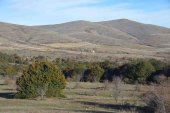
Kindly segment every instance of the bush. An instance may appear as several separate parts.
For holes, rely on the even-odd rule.
[[[145,81],[149,75],[150,76],[155,70],[155,69],[151,63],[146,60],[138,60],[136,61],[131,64],[127,65],[125,73],[125,78],[129,79],[131,83],[132,82],[136,81],[141,82],[145,82]]]
[[[16,95],[16,97],[21,98],[34,98],[40,96],[39,94],[39,90],[45,89],[46,90],[45,95],[48,97],[52,97],[61,96],[62,94],[62,89],[64,89],[66,85],[66,81],[63,74],[59,68],[55,66],[51,63],[47,61],[37,61],[29,65],[29,66],[23,73],[21,77],[17,80],[17,84],[18,88],[17,90],[18,92]],[[46,87],[48,88],[45,88]]]
[[[18,69],[17,71],[17,66],[13,65],[15,66],[11,65],[7,65],[9,66],[6,66],[5,70],[5,74],[9,77],[13,77],[13,76],[17,75]]]
[[[154,83],[161,84],[167,81],[167,78],[164,73],[160,71],[159,73],[159,71],[154,73],[150,76],[149,76],[147,80],[149,81],[147,82],[153,82]]]
[[[100,65],[95,64],[93,65],[91,65],[89,70],[88,81],[93,82],[99,81],[102,76],[104,73],[104,69],[99,66]]]
[[[162,98],[154,92],[148,92],[142,95],[142,99],[147,105],[150,109],[150,113],[153,113],[151,112],[156,113],[166,113],[165,104]]]
[[[156,71],[163,70],[165,69],[163,68],[165,68],[167,64],[164,63],[164,62],[154,59],[150,59],[149,61],[154,67]]]
[[[1,75],[5,76],[5,68],[7,64],[1,63],[0,64],[0,76],[3,76]]]

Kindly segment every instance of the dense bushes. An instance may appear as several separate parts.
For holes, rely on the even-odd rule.
[[[167,64],[161,61],[153,59],[151,59],[147,61],[150,62],[154,67],[156,71],[164,70],[165,67],[167,67]]]
[[[62,89],[64,89],[66,85],[66,82],[63,74],[60,69],[55,66],[51,63],[47,61],[37,61],[29,65],[29,66],[23,73],[21,77],[17,80],[18,90],[17,88],[18,92],[16,95],[16,97],[23,98],[34,98],[41,95],[40,93],[44,93],[46,96],[51,97],[61,96],[62,94]]]
[[[87,81],[94,82],[99,81],[102,76],[104,73],[104,69],[99,66],[100,65],[94,64],[92,65],[90,65],[89,69],[86,70],[83,77],[82,81]]]
[[[21,57],[16,54],[9,55],[4,53],[1,53],[0,51],[0,76],[2,76],[13,77],[18,75],[18,73],[22,72],[23,68],[29,63],[24,59],[26,58]]]
[[[108,61],[96,62],[85,62],[68,59],[64,59],[58,58],[54,60],[53,59],[52,63],[60,68],[65,77],[68,81],[89,81],[91,82],[98,81],[102,82],[106,80],[111,81],[112,81],[115,76],[119,76],[119,77],[123,78],[124,81],[130,83],[136,82],[136,81],[144,83],[145,82],[154,82],[154,78],[159,75],[165,75],[165,77],[170,77],[170,68],[165,62],[153,59],[142,59],[132,60],[127,63],[123,64],[119,64],[119,62],[114,62],[107,60]],[[28,57],[24,58],[19,56],[15,54],[13,55],[9,55],[1,53],[0,54],[0,75],[2,75],[10,77],[15,76],[22,72],[22,71],[26,65],[36,61],[43,61],[47,60],[47,58],[43,56],[34,57],[30,58]],[[156,77],[159,78],[161,77]]]
[[[4,53],[1,53],[0,51],[0,62],[11,63],[19,64],[23,64],[27,62],[21,57],[16,54],[9,55]]]
[[[130,62],[123,65],[118,65],[117,63],[109,61],[97,62],[79,62],[68,59],[64,60],[65,59],[56,59],[55,62],[55,64],[59,65],[63,72],[66,78],[72,78],[74,81],[77,75],[81,76],[81,81],[88,81],[92,82],[97,81],[103,81],[107,80],[112,81],[115,76],[120,76],[124,81],[129,83],[133,83],[137,81],[142,83],[147,82],[153,82],[147,78],[149,78],[153,79],[152,76],[155,76],[154,73],[161,70],[162,71],[166,69],[164,68],[168,66],[164,63],[164,62],[153,59],[149,59],[143,60],[145,59],[140,59],[134,60]],[[167,71],[166,71],[167,73],[169,72]]]
[[[155,70],[154,66],[148,61],[146,60],[138,60],[134,62],[128,65],[127,64],[127,68],[124,74],[125,76],[125,78],[127,78],[129,82],[134,82],[136,81],[141,82],[145,82],[146,80]]]

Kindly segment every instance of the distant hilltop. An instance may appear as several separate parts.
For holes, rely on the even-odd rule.
[[[170,58],[170,29],[168,28],[157,26],[155,25],[145,24],[130,20],[126,19],[120,19],[116,20],[107,21],[99,22],[92,22],[80,20],[81,21],[76,21],[60,24],[51,25],[33,26],[26,26],[6,23],[0,22],[0,51],[13,51],[21,53],[27,53],[28,51],[37,52],[46,52],[50,51],[52,55],[53,54],[62,55],[67,53],[67,55],[79,55],[82,51],[89,55],[93,54],[97,56],[104,57],[110,56],[123,57],[137,57],[160,58]]]

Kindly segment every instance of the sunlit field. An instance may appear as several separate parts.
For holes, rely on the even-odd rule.
[[[42,101],[40,98],[25,100],[27,99],[13,99],[13,96],[16,92],[14,84],[10,84],[6,85],[6,81],[2,80],[0,82],[0,113],[86,113],[84,112],[91,113],[145,113],[148,109],[143,101],[141,101],[141,95],[151,89],[151,86],[141,85],[134,85],[124,84],[122,83],[120,87],[120,92],[118,96],[115,96],[115,90],[114,83],[84,83],[68,82],[67,84],[67,88],[64,90],[65,98],[46,98]],[[168,97],[170,96],[169,94]]]

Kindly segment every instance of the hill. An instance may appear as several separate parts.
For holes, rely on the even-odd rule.
[[[102,22],[100,23],[102,24],[112,28],[116,28],[122,31],[123,32],[125,32],[132,36],[136,37],[139,41],[142,44],[146,44],[159,47],[170,47],[170,29],[163,27],[152,25],[139,23],[137,22],[125,19],[121,19],[119,20],[118,20]]]
[[[133,58],[145,58],[143,57],[152,58],[157,58],[161,59],[163,58],[167,59],[170,58],[170,29],[158,26],[139,23],[137,22],[125,19],[120,19],[118,20],[107,21],[101,22],[75,21],[61,24],[52,25],[32,26],[28,26],[18,25],[6,23],[0,23],[0,51],[10,52],[16,52],[23,55],[27,55],[31,56],[36,55],[49,55],[53,57],[59,57],[80,56],[88,58],[92,57],[94,58],[103,59],[112,57],[120,58],[124,57]]]

